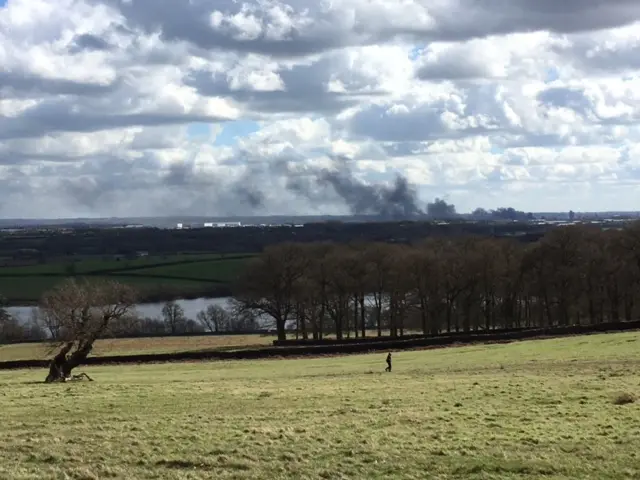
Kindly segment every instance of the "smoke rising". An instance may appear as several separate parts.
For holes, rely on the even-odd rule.
[[[405,176],[398,173],[391,182],[368,183],[359,179],[351,168],[349,158],[333,157],[331,168],[317,168],[309,166],[307,159],[292,152],[285,152],[282,156],[269,162],[251,162],[242,154],[224,162],[231,166],[243,165],[243,173],[234,179],[203,171],[196,166],[195,157],[182,163],[174,164],[157,176],[145,175],[139,166],[142,160],[132,162],[113,157],[101,161],[102,170],[80,182],[64,182],[63,189],[74,204],[93,210],[100,210],[111,204],[122,204],[128,197],[127,192],[145,193],[144,207],[148,213],[191,215],[216,215],[233,216],[263,213],[278,213],[291,206],[291,200],[278,206],[274,202],[280,197],[277,187],[282,186],[295,197],[313,205],[343,205],[352,216],[375,216],[388,219],[409,219],[418,217],[449,218],[455,215],[455,207],[439,199],[429,203],[422,203],[418,197],[416,189]],[[133,201],[123,207],[127,210],[142,207]],[[118,175],[110,174],[111,166],[117,167]],[[153,161],[147,160],[149,166],[154,166]]]
[[[345,158],[339,157],[334,159],[335,166],[331,169],[305,169],[301,171],[296,171],[283,162],[277,164],[276,169],[277,173],[286,177],[286,188],[295,195],[303,197],[312,202],[326,202],[331,200],[331,191],[336,195],[340,202],[344,203],[352,215],[371,215],[395,218],[404,218],[422,215],[426,213],[419,207],[419,200],[415,189],[404,176],[398,174],[392,183],[370,184],[364,182],[355,177]]]
[[[418,206],[417,194],[406,178],[398,174],[392,185],[381,184],[375,185],[366,184],[355,178],[350,172],[340,171],[323,171],[317,179],[320,185],[330,185],[348,207],[353,215],[377,215],[387,217],[407,217],[419,215],[425,214]]]

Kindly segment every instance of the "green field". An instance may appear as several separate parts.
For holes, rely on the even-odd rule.
[[[235,278],[239,270],[239,266],[244,265],[246,261],[245,259],[240,260],[236,259],[230,260],[218,259],[193,263],[188,263],[146,268],[131,272],[132,274],[141,275],[169,276],[180,277],[187,277],[199,280],[212,281],[227,282]]]
[[[162,292],[186,296],[205,291],[213,285],[224,285],[233,280],[241,271],[250,255],[226,258],[217,254],[185,255],[154,256],[131,259],[92,258],[79,260],[61,259],[42,264],[21,266],[0,266],[0,293],[12,303],[23,302],[28,303],[37,301],[43,293],[71,276],[85,276],[93,278],[106,278],[130,284],[140,289],[142,294],[151,294]]]
[[[395,353],[394,373],[384,374],[384,354],[297,360],[236,361],[86,368],[96,382],[47,385],[33,383],[44,378],[45,370],[0,372],[1,419],[0,428],[0,478],[15,479],[213,479],[341,479],[457,479],[636,479],[640,473],[640,404],[628,402],[640,391],[640,333],[634,332],[513,343]]]

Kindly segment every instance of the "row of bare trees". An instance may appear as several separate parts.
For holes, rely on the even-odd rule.
[[[280,339],[286,339],[286,328],[292,323],[303,338],[320,339],[329,332],[340,338],[351,335],[364,337],[371,326],[377,336],[388,330],[393,337],[414,329],[429,335],[447,332],[550,326],[628,320],[636,318],[640,307],[635,300],[640,291],[640,222],[620,230],[605,230],[585,225],[555,228],[537,243],[525,244],[516,240],[481,237],[459,238],[432,238],[415,245],[383,244],[282,244],[270,247],[252,262],[237,283],[235,295],[238,308],[273,318]]]
[[[174,301],[169,301],[163,306],[160,318],[141,317],[135,310],[111,322],[108,334],[110,338],[119,337],[200,334],[208,332],[217,334],[228,333],[248,333],[257,331],[261,328],[254,316],[246,314],[239,316],[219,305],[211,304],[197,314],[195,320],[187,317],[181,305]],[[51,313],[51,308],[33,307],[28,318],[13,316],[9,313],[3,301],[0,297],[0,344],[26,342],[35,342],[47,340],[56,341],[63,336],[64,318]],[[46,297],[52,292],[47,292]]]

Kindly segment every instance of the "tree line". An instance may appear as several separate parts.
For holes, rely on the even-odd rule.
[[[106,335],[110,338],[144,336],[179,335],[210,333],[233,333],[254,332],[261,329],[256,318],[248,313],[235,314],[219,305],[209,305],[197,314],[195,319],[187,317],[182,307],[174,301],[164,303],[160,318],[142,317],[132,308],[127,313],[113,320]],[[34,307],[27,319],[15,317],[9,314],[4,301],[0,297],[0,343],[56,341],[63,337],[66,320],[64,316],[52,313],[51,309],[41,304],[38,308]],[[47,292],[45,298],[52,292]]]
[[[370,328],[380,337],[386,331],[393,337],[402,335],[409,330],[417,330],[428,335],[457,331],[467,332],[505,328],[546,327],[636,319],[640,307],[636,299],[640,291],[640,222],[619,229],[607,229],[586,225],[559,227],[549,231],[537,242],[526,244],[513,239],[472,236],[429,238],[422,242],[406,245],[382,243],[316,244],[286,243],[269,247],[249,264],[234,288],[237,311],[246,311],[274,319],[279,339],[286,339],[286,327],[294,322],[296,332],[304,338],[320,339],[329,332],[338,337],[371,335]]]

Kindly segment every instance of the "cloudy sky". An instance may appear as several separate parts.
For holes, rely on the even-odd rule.
[[[422,203],[443,196],[463,211],[509,205],[527,211],[640,210],[640,2],[633,0],[0,0],[0,217],[134,216],[190,213],[196,215],[348,213],[349,208],[322,173],[339,169],[354,183],[383,184],[403,175],[414,185]]]

